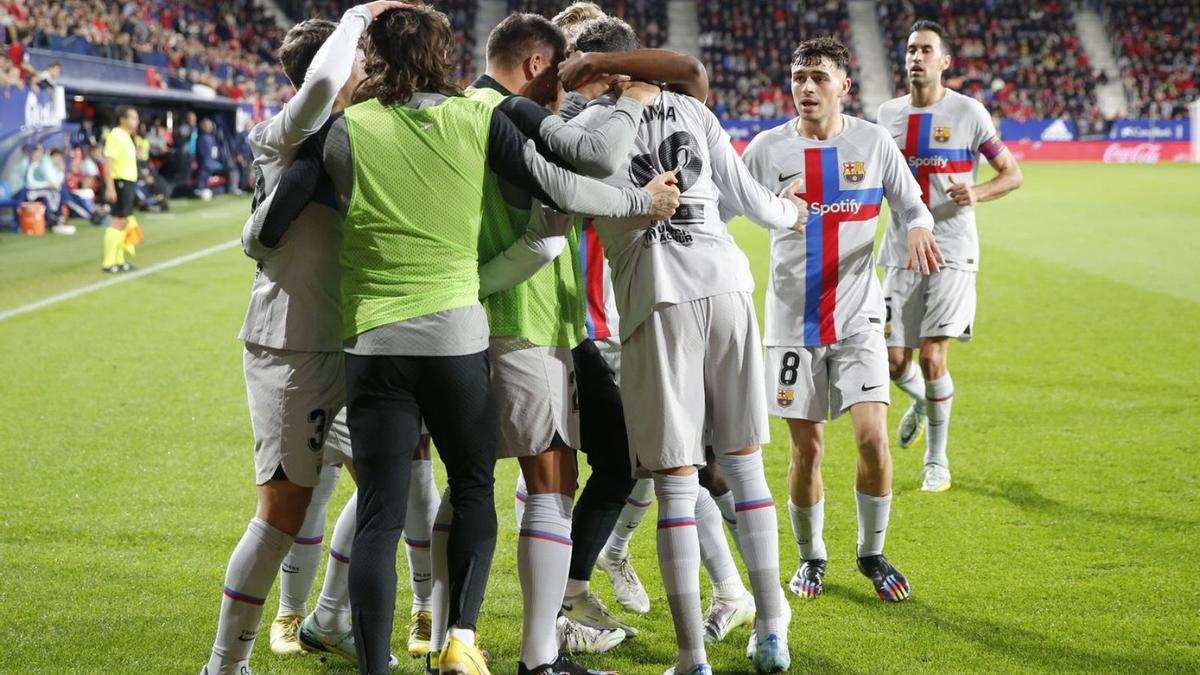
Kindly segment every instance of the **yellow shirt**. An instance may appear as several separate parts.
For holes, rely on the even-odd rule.
[[[108,159],[114,180],[136,182],[138,177],[136,151],[133,140],[127,132],[119,127],[110,130],[104,148],[104,156]]]

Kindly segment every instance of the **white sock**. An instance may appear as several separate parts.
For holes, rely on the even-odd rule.
[[[351,613],[348,585],[349,565],[356,525],[357,491],[350,498],[339,515],[332,533],[329,548],[329,559],[322,588],[314,612],[314,618],[317,624],[322,630],[333,633],[341,633],[350,629]]]
[[[450,489],[448,485],[444,493],[432,526],[430,554],[432,574],[431,597],[432,624],[430,645],[431,651],[439,652],[444,648],[448,635],[449,589],[449,580],[447,554],[447,546],[450,527],[453,517],[453,508],[450,498]]]
[[[778,521],[773,499],[767,485],[761,450],[748,455],[719,454],[717,460],[734,495],[742,557],[748,571],[756,603],[756,628],[760,637],[771,635],[786,636],[788,616],[786,602],[779,579]]]
[[[856,490],[855,494],[857,506],[858,526],[857,555],[863,557],[883,554],[890,511],[891,495],[880,497],[863,494]]]
[[[708,663],[703,637],[699,583],[700,553],[695,514],[699,489],[698,473],[676,476],[655,474],[653,481],[658,502],[657,547],[660,568],[675,628],[678,650],[677,672],[690,672],[697,665]]]
[[[908,367],[899,377],[892,381],[911,398],[918,412],[926,412],[926,383],[919,367],[915,361],[910,360]]]
[[[927,401],[928,429],[927,448],[924,459],[924,464],[937,464],[948,468],[948,460],[946,452],[949,425],[954,392],[954,384],[948,371],[943,377],[925,382]]]
[[[702,562],[708,574],[716,598],[722,600],[736,600],[744,597],[745,589],[737,569],[722,526],[723,520],[715,502],[706,489],[699,489],[695,510],[698,538]]]
[[[448,629],[447,641],[450,638],[454,638],[465,644],[472,645],[476,645],[476,635],[474,630],[455,627]]]
[[[586,598],[590,593],[590,583],[586,580],[577,580],[568,578],[565,589],[564,595],[564,599],[573,598]]]
[[[653,480],[647,479],[639,479],[636,483],[620,513],[618,520],[606,543],[603,555],[612,560],[621,560],[628,557],[628,545],[635,531],[643,520],[652,501],[654,492]]]
[[[823,536],[824,514],[824,496],[811,507],[801,507],[796,505],[789,500],[788,507],[793,533],[797,542],[801,560],[827,560],[827,554]]]
[[[728,490],[722,495],[712,496],[720,512],[724,522],[734,540],[735,545],[740,550],[740,543],[738,539],[735,501],[732,490]]]
[[[438,489],[434,480],[432,460],[413,460],[412,465],[404,532],[404,539],[410,571],[413,611],[428,610],[431,602],[432,578],[430,549],[432,528],[439,503]]]
[[[514,499],[516,525],[519,531],[522,526],[524,510],[525,510],[528,497],[528,491],[522,471],[518,473]]]
[[[263,605],[273,583],[278,569],[292,542],[292,537],[257,518],[250,521],[244,534],[233,551],[227,567],[216,638],[207,667],[210,675],[220,675],[236,673],[240,667],[248,664],[261,620]]]
[[[523,624],[520,659],[529,669],[556,662],[558,655],[558,644],[555,624],[562,605],[568,574],[573,544],[571,538],[573,498],[560,494],[528,494],[517,546],[517,563],[523,600]]]
[[[302,524],[287,555],[281,564],[280,591],[278,616],[303,616],[307,614],[307,602],[312,590],[321,559],[323,538],[326,524],[327,506],[337,486],[341,468],[336,466],[323,466],[321,471]]]

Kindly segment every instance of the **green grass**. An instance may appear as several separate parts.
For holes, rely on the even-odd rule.
[[[827,539],[832,557],[826,596],[814,602],[792,602],[794,672],[1031,671],[1200,672],[1200,590],[1191,577],[1195,540],[1200,531],[1200,464],[1194,449],[1200,428],[1200,274],[1195,263],[1200,241],[1196,166],[1028,165],[1022,191],[979,209],[984,246],[976,342],[952,348],[951,365],[957,388],[950,449],[955,479],[953,490],[936,496],[915,490],[921,450],[895,450],[896,487],[888,551],[913,582],[914,597],[900,606],[884,606],[854,570],[853,445],[847,419],[830,425],[826,465]],[[255,267],[236,248],[0,322],[5,430],[0,439],[5,471],[0,517],[0,672],[197,672],[213,639],[224,565],[253,508],[251,440],[236,337]],[[0,312],[99,279],[100,230],[83,227],[75,238],[0,236]],[[496,480],[501,536],[481,630],[503,673],[515,670],[520,614],[511,495],[516,463],[501,462]],[[230,199],[142,218],[147,239],[136,262],[142,267],[237,237],[247,202]],[[648,526],[634,538],[634,560],[650,587],[653,612],[631,620],[644,632],[610,656],[586,662],[640,675],[659,672],[673,660],[673,633],[655,563],[653,529]],[[270,655],[263,637],[252,664],[257,673],[350,672],[347,667],[308,656],[284,661]],[[778,505],[785,504],[786,431],[775,421],[766,461]],[[745,672],[743,629],[709,653],[717,673]],[[763,285],[767,237],[748,223],[734,228]],[[790,574],[798,557],[781,507],[783,574]],[[351,488],[343,484],[329,512],[333,518]],[[398,616],[395,648],[400,651],[405,616]],[[606,580],[596,583],[613,607]]]

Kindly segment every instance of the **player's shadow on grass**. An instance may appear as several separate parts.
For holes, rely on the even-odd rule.
[[[897,605],[886,604],[857,590],[831,585],[825,588],[828,595],[841,597],[864,607],[869,611],[886,612],[896,620],[938,631],[959,640],[968,640],[1008,660],[1017,661],[1021,669],[1081,672],[1189,672],[1195,670],[1196,662],[1185,659],[1146,653],[1101,654],[1082,650],[1018,625],[996,622],[928,604],[915,597]],[[1119,639],[1111,644],[1119,645]]]
[[[1007,501],[1024,510],[1082,518],[1090,522],[1097,522],[1117,526],[1131,526],[1173,531],[1200,528],[1200,520],[1192,520],[1132,512],[1103,510],[1069,505],[1040,494],[1030,482],[1019,480],[1005,480],[986,483],[969,481],[955,481],[955,488],[971,494]]]
[[[626,662],[635,662],[636,667],[618,667],[622,675],[658,675],[676,661],[677,653],[671,621],[668,617],[663,627],[667,632],[653,639],[644,634],[624,641],[611,654]],[[754,675],[755,671],[745,655],[745,650],[748,633],[747,629],[739,629],[732,633],[719,645],[706,644],[706,650],[714,672],[723,675]],[[839,662],[804,652],[802,635],[797,633],[797,620],[793,619],[790,636],[793,663],[789,673],[810,673],[860,675],[864,672],[852,669]],[[573,659],[582,665],[595,669],[605,669],[606,655],[591,656],[571,655]],[[508,672],[503,668],[493,669],[495,673]],[[609,659],[607,667],[614,666]]]

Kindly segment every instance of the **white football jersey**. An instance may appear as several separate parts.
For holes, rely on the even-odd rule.
[[[752,175],[770,189],[779,190],[799,178],[804,178],[804,192],[799,195],[810,204],[805,232],[772,231],[769,279],[766,295],[764,343],[768,346],[824,346],[867,331],[882,331],[885,314],[881,288],[874,269],[874,241],[882,200],[886,197],[892,210],[906,215],[907,227],[933,227],[932,219],[921,201],[920,190],[895,144],[881,127],[851,116],[843,116],[844,129],[828,140],[809,140],[798,133],[795,119],[756,136],[743,155]],[[906,230],[902,230],[901,241],[906,244]]]
[[[747,259],[726,228],[721,214],[744,214],[766,228],[791,228],[799,215],[794,205],[773,195],[751,178],[717,119],[700,101],[672,92],[663,92],[645,110],[632,153],[605,183],[620,187],[643,186],[664,171],[675,171],[681,193],[681,205],[672,219],[653,222],[647,217],[620,219],[596,218],[592,221],[611,269],[614,295],[621,318],[621,340],[626,340],[655,308],[731,292],[753,292],[753,280]],[[612,100],[601,98],[571,122],[590,128],[608,118],[597,108],[612,104]]]
[[[246,316],[239,337],[242,341],[277,349],[326,352],[343,350],[340,293],[341,274],[338,257],[341,243],[340,220],[331,188],[305,207],[271,254],[260,259]],[[334,96],[350,75],[358,41],[371,19],[369,11],[357,6],[348,11],[313,60],[302,87],[279,113],[255,126],[249,136],[257,179],[255,204],[270,194],[306,139],[319,131],[328,119]]]
[[[962,184],[975,185],[981,154],[991,161],[1005,150],[990,116],[982,104],[975,99],[947,89],[944,98],[934,105],[923,108],[912,107],[910,95],[890,100],[880,105],[877,121],[888,132],[902,152],[921,189],[924,200],[935,218],[934,236],[948,267],[968,271],[978,271],[979,243],[973,206],[960,207],[947,196],[951,177]],[[907,256],[904,224],[894,219],[886,231],[881,249],[880,264],[890,267],[904,267]]]

